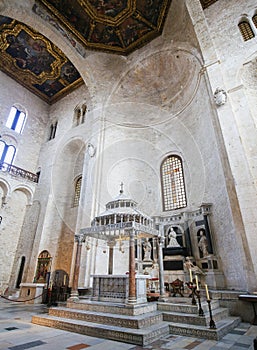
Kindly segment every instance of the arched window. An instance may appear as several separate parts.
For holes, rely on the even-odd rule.
[[[16,151],[16,148],[12,145],[8,145],[3,141],[1,139],[0,144],[0,164],[5,163],[3,162],[10,164],[10,166],[13,162]]]
[[[85,117],[87,110],[87,106],[85,103],[80,106],[76,107],[74,111],[73,124],[74,127],[84,123],[85,121]]]
[[[162,195],[163,203],[163,210],[165,211],[177,209],[185,207],[187,206],[186,197],[184,179],[182,161],[180,157],[175,155],[171,155],[164,159],[161,166]]]
[[[22,111],[13,106],[12,106],[6,123],[6,127],[15,131],[21,134],[23,130],[25,123],[26,118],[26,114]]]
[[[245,41],[247,41],[251,39],[255,36],[253,31],[248,21],[244,20],[238,24],[239,29],[244,40]]]
[[[77,178],[75,184],[75,189],[74,198],[73,205],[74,207],[79,205],[80,194],[81,192],[82,176],[81,176]]]

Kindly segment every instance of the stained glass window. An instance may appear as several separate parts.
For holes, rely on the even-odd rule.
[[[187,206],[183,171],[182,162],[181,158],[175,155],[171,155],[166,158],[163,162],[161,168],[162,189],[163,207],[164,211],[172,210],[182,208]]]

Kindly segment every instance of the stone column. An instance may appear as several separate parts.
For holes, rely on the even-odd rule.
[[[70,296],[69,301],[78,301],[79,299],[78,286],[79,272],[80,268],[80,264],[81,254],[82,244],[85,240],[83,235],[75,235],[75,242],[77,242],[75,261],[73,276],[72,285],[71,295]]]
[[[163,258],[163,248],[165,240],[163,228],[163,226],[161,226],[160,229],[160,235],[158,238],[158,255],[159,273],[159,280],[160,294],[159,301],[166,301],[165,294],[164,281],[164,277]]]
[[[132,229],[130,233],[129,252],[129,289],[128,304],[136,304],[137,299],[136,296],[136,285],[135,272],[136,274],[135,267],[135,231],[133,230]]]

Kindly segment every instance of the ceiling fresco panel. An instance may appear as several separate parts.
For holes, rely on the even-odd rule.
[[[58,47],[53,44],[41,34],[35,31],[26,25],[8,17],[0,16],[0,69],[5,73],[34,93],[45,101],[50,104],[56,101],[83,83],[82,79],[76,69]]]
[[[116,54],[127,55],[141,47],[161,34],[170,5],[173,0],[36,0],[31,10],[56,29],[61,35],[67,39],[72,46],[82,57],[86,57],[86,50],[97,50]],[[0,16],[0,69],[29,90],[51,105],[81,85],[83,81],[79,73],[62,51],[45,37],[28,26],[11,18]],[[204,10],[218,0],[200,0]]]
[[[162,33],[163,26],[172,0],[72,0],[36,0],[36,4],[46,10],[68,30],[83,44],[85,48],[126,55],[139,48]]]

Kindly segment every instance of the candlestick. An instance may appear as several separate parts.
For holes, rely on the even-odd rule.
[[[211,299],[207,300],[209,310],[210,318],[209,328],[212,329],[216,329],[216,325],[214,319],[213,321],[211,306],[211,300],[209,300]]]
[[[189,269],[190,278],[190,282],[194,281],[193,280],[192,275],[192,271],[193,270]]]
[[[199,289],[198,276],[196,274],[195,278],[196,280],[196,282],[197,292]]]
[[[210,300],[208,288],[207,284],[205,284],[205,287],[207,300]]]
[[[201,303],[200,290],[197,290],[196,293],[198,299],[199,309],[199,316],[204,316],[204,312],[202,308]]]
[[[196,288],[194,284],[193,283],[191,289],[192,287],[192,294],[191,292],[192,300],[192,305],[196,305],[197,303],[195,297],[196,292]]]

